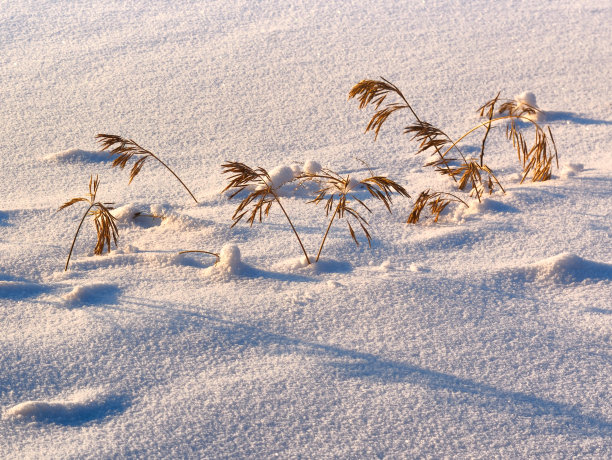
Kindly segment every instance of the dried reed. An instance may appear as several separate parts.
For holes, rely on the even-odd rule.
[[[467,203],[456,195],[443,192],[433,192],[429,189],[420,193],[420,194],[416,201],[412,211],[408,218],[407,223],[414,224],[418,222],[422,211],[428,206],[432,215],[434,215],[434,222],[437,222],[442,212],[447,206],[453,202],[462,203],[467,207],[468,207]]]
[[[312,202],[317,204],[325,200],[325,209],[327,217],[332,213],[317,254],[316,261],[320,258],[327,236],[336,217],[340,219],[345,218],[350,234],[356,245],[359,245],[355,232],[349,218],[352,217],[359,225],[370,247],[371,245],[371,236],[367,228],[369,225],[367,221],[355,207],[350,206],[350,199],[354,201],[367,211],[371,212],[370,208],[353,193],[358,189],[362,189],[366,191],[373,197],[383,202],[388,211],[391,212],[391,206],[392,202],[391,193],[396,192],[403,196],[409,197],[408,193],[403,187],[387,177],[381,176],[372,176],[360,181],[353,179],[349,176],[343,177],[329,169],[325,169],[315,174],[305,173],[298,177],[299,182],[310,181],[315,181],[321,186]],[[333,205],[337,199],[337,205]]]
[[[300,238],[291,220],[281,202],[271,179],[268,173],[264,168],[258,167],[254,169],[243,163],[237,162],[227,162],[222,165],[224,174],[232,174],[229,178],[229,183],[222,192],[224,192],[230,189],[236,190],[228,197],[231,199],[245,190],[248,192],[246,196],[239,204],[232,217],[233,222],[232,227],[234,227],[245,215],[250,214],[246,221],[252,226],[258,216],[261,223],[263,215],[268,216],[270,209],[276,201],[290,225],[306,258],[308,264],[312,263]],[[252,205],[251,211],[247,208]]]
[[[408,107],[416,121],[404,128],[404,133],[412,135],[412,139],[420,143],[416,154],[432,151],[438,156],[424,165],[452,178],[460,190],[467,191],[480,201],[483,194],[487,189],[491,194],[496,186],[505,191],[491,169],[484,162],[485,146],[493,124],[503,121],[507,122],[506,133],[507,138],[512,141],[523,169],[521,184],[531,172],[533,181],[545,181],[551,177],[553,158],[558,166],[558,155],[556,145],[549,126],[546,132],[534,119],[538,113],[538,109],[522,101],[508,100],[501,101],[499,93],[478,109],[481,117],[487,117],[485,121],[470,129],[455,141],[440,129],[420,119],[399,89],[381,76],[381,80],[364,80],[355,85],[349,92],[349,99],[358,97],[360,110],[372,104],[375,111],[366,128],[366,132],[373,130],[376,139],[382,126],[392,113]],[[407,222],[412,223],[417,222],[424,207],[429,204],[436,221],[443,209],[456,199],[441,198],[450,194],[425,190],[420,195]],[[469,135],[480,128],[485,129],[481,144],[479,161],[466,157],[457,145]],[[528,146],[524,136],[520,130],[518,122],[529,122],[535,129],[535,138],[532,145]],[[400,98],[400,102],[391,102],[381,107],[390,93]],[[458,154],[458,158],[452,158],[448,155],[453,150]]]
[[[75,233],[65,266],[66,272],[78,234],[85,219],[88,215],[93,217],[97,235],[97,241],[94,250],[94,254],[99,255],[103,253],[106,245],[108,253],[111,249],[111,238],[117,246],[118,230],[115,222],[116,218],[109,211],[115,208],[108,206],[113,203],[102,203],[96,201],[96,196],[99,185],[99,180],[97,175],[95,179],[90,175],[89,186],[89,192],[86,197],[81,197],[73,198],[62,205],[58,210],[59,211],[73,205],[78,202],[87,202],[89,206],[83,216]]]
[[[179,177],[169,166],[153,153],[143,148],[134,141],[117,135],[99,134],[96,137],[101,145],[102,150],[109,150],[110,156],[117,156],[112,163],[113,168],[117,166],[124,169],[130,159],[134,156],[140,157],[134,164],[131,169],[129,183],[138,175],[147,159],[150,157],[156,160],[172,173],[194,200],[197,204],[198,202],[194,195]]]

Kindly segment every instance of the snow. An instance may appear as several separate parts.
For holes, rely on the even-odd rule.
[[[150,2],[40,0],[36,2],[4,2],[0,12],[0,101],[0,458],[611,458],[612,232],[612,107],[609,96],[612,7],[609,1],[405,1],[205,2],[158,0]],[[419,116],[456,138],[481,121],[476,109],[496,95],[540,105],[557,144],[560,164],[547,183],[521,182],[521,167],[501,125],[490,130],[484,159],[506,190],[476,200],[457,190],[452,181],[422,166],[428,160],[402,131],[413,120],[406,110],[391,115],[375,140],[363,132],[373,112],[346,98],[354,83],[383,76],[399,87]],[[261,223],[230,225],[241,195],[228,201],[221,165],[228,160],[266,169],[313,262],[330,219],[323,206],[310,203],[319,187],[290,181],[302,172],[316,174],[324,168],[351,179],[351,187],[372,174],[389,176],[407,189],[412,199],[393,196],[392,214],[357,187],[352,191],[367,204],[372,244],[355,245],[343,220],[333,222],[318,263],[308,264],[289,223],[276,202]],[[120,239],[109,254],[94,256],[95,228],[90,218],[84,221],[67,272],[63,269],[85,202],[56,213],[67,199],[86,195],[91,174],[101,179],[97,199],[115,207]],[[129,186],[129,170],[112,169],[109,153],[99,152],[95,134],[117,134],[133,139],[172,167],[198,199],[197,205],[168,170],[151,158]],[[416,225],[405,224],[416,197],[425,188],[459,194],[470,206],[449,206],[436,224],[428,216]],[[462,152],[476,158],[480,152],[482,130],[461,142]],[[528,143],[534,129],[523,123]],[[184,253],[193,249],[220,255]]]
[[[108,393],[101,389],[93,389],[78,390],[67,398],[45,401],[26,401],[8,409],[3,415],[4,419],[32,420],[47,423],[79,425],[99,417],[109,415],[111,407],[117,409],[122,403],[121,398]]]

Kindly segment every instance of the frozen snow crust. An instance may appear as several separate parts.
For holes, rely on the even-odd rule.
[[[612,458],[611,281],[612,109],[609,96],[612,9],[608,1],[502,2],[474,1],[286,2],[157,1],[151,2],[38,0],[3,2],[0,11],[0,82],[0,455],[1,459],[84,458]],[[447,210],[438,223],[405,224],[415,196],[426,187],[453,192],[452,182],[423,168],[415,143],[400,133],[411,120],[407,112],[393,114],[376,140],[362,133],[370,116],[345,99],[352,84],[382,75],[399,86],[420,117],[456,137],[478,122],[475,109],[497,93],[538,103],[555,137],[561,162],[548,183],[520,183],[520,168],[501,126],[490,131],[485,158],[507,190],[464,208]],[[320,262],[308,266],[281,210],[275,205],[261,224],[230,226],[236,202],[219,193],[226,184],[220,164],[235,160],[267,170],[310,255],[315,254],[327,223],[323,207],[307,203],[315,190],[286,183],[299,172],[329,168],[357,180],[373,173],[388,176],[407,188],[413,200],[394,198],[393,215],[369,198],[372,247],[354,245],[343,221],[333,225]],[[94,225],[85,221],[67,273],[63,267],[83,206],[55,212],[68,198],[85,195],[90,174],[100,175],[99,200],[114,203],[120,234],[118,247],[103,256],[93,256]],[[109,155],[97,152],[96,133],[121,134],[157,154],[175,170],[199,199],[197,206],[167,170],[150,160],[128,187],[129,172],[111,169]],[[478,156],[480,136],[463,142],[464,153]],[[201,250],[220,254],[186,253],[181,250]]]

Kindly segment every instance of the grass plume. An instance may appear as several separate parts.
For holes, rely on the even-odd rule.
[[[81,197],[73,198],[62,205],[58,210],[59,211],[71,206],[79,202],[84,202],[90,204],[83,215],[75,233],[65,266],[66,272],[70,260],[77,237],[84,221],[87,216],[93,217],[93,221],[96,229],[97,241],[94,250],[94,254],[99,255],[103,253],[106,246],[109,253],[111,249],[111,239],[117,246],[118,230],[115,222],[116,218],[109,211],[115,208],[108,206],[113,203],[103,203],[95,200],[100,182],[97,175],[94,179],[92,174],[89,181],[89,192],[86,197]]]
[[[254,169],[243,163],[237,162],[227,162],[222,165],[224,175],[229,173],[229,184],[224,188],[223,192],[234,189],[229,198],[232,199],[245,190],[248,192],[239,204],[232,217],[233,222],[232,228],[248,214],[247,222],[252,226],[257,218],[262,221],[263,215],[268,216],[270,210],[273,204],[277,203],[288,221],[297,239],[301,249],[305,256],[308,264],[311,263],[310,259],[296,229],[282,204],[272,180],[269,174],[264,168],[258,167]]]
[[[119,167],[124,170],[129,160],[134,157],[138,157],[131,169],[129,183],[138,175],[148,158],[153,158],[166,168],[181,184],[197,204],[198,202],[194,195],[180,178],[169,166],[153,153],[143,148],[133,140],[124,138],[120,136],[107,134],[98,134],[96,137],[103,150],[108,150],[111,156],[116,156],[112,164],[113,167]]]
[[[479,114],[487,119],[466,132],[455,141],[442,130],[419,118],[399,88],[381,76],[381,80],[363,80],[355,85],[349,92],[349,99],[358,98],[360,110],[371,104],[374,108],[374,113],[367,126],[365,132],[374,131],[376,140],[382,126],[392,114],[401,109],[409,109],[415,120],[404,129],[404,134],[412,134],[412,139],[419,143],[417,153],[431,153],[437,156],[423,166],[433,167],[436,171],[453,179],[459,190],[468,192],[480,201],[484,191],[492,193],[495,188],[504,189],[490,167],[484,163],[485,149],[487,140],[494,124],[506,122],[506,137],[512,141],[522,168],[522,183],[530,173],[533,181],[545,181],[551,178],[553,161],[558,165],[558,153],[550,126],[546,130],[536,121],[541,111],[524,101],[500,99],[500,93],[477,109]],[[417,222],[425,205],[429,206],[437,221],[441,211],[458,197],[440,192],[426,190],[419,195],[408,220],[409,224]],[[478,160],[464,156],[458,145],[465,137],[480,129],[484,129]],[[528,145],[520,128],[520,122],[531,124],[536,129],[533,144]],[[399,98],[399,102],[387,102],[387,97],[392,94]],[[456,154],[451,157],[451,150]]]
[[[326,214],[331,216],[317,254],[316,261],[320,258],[327,236],[335,219],[346,219],[349,232],[355,243],[359,245],[355,231],[350,221],[351,217],[359,225],[369,245],[371,246],[371,236],[368,230],[369,224],[356,207],[351,202],[358,204],[360,208],[370,213],[370,209],[354,192],[359,189],[365,190],[373,197],[381,201],[390,213],[392,201],[391,193],[396,192],[405,197],[409,197],[408,193],[403,187],[387,177],[381,176],[372,176],[360,181],[355,180],[348,175],[344,177],[328,169],[324,169],[314,175],[305,173],[298,177],[300,181],[310,180],[318,182],[320,187],[312,202],[316,204],[324,201]]]

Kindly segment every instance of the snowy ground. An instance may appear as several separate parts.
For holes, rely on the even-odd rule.
[[[282,2],[158,0],[148,2],[27,0],[0,3],[0,441],[1,458],[217,457],[356,458],[468,457],[473,458],[612,458],[612,205],[611,1],[594,1],[330,1]],[[499,91],[509,97],[530,90],[545,113],[559,147],[560,167],[549,182],[519,184],[516,155],[499,129],[492,131],[487,160],[507,189],[466,210],[446,213],[438,223],[405,224],[415,197],[427,186],[452,191],[450,180],[420,167],[426,158],[414,156],[416,145],[400,133],[410,118],[400,112],[384,126],[377,141],[362,132],[372,112],[360,112],[346,94],[361,79],[381,76],[400,86],[419,115],[456,137],[477,121],[476,108]],[[406,186],[413,199],[395,198],[392,216],[371,200],[372,247],[354,245],[344,225],[334,226],[316,269],[299,267],[300,248],[278,207],[263,224],[230,226],[235,203],[219,193],[226,183],[219,166],[229,159],[267,168],[302,165],[307,159],[358,178],[369,174],[362,161]],[[54,212],[68,198],[85,195],[90,173],[101,177],[99,198],[120,205],[120,244],[110,255],[92,256],[94,230],[86,222],[67,273],[62,269],[84,205]],[[95,153],[97,132],[129,136],[167,161],[199,198],[197,206],[167,171],[150,161],[129,187],[127,171],[111,169],[107,156]],[[304,193],[288,194],[283,201],[310,253],[315,253],[326,224],[323,208],[308,204]],[[188,248],[219,252],[226,243],[238,246],[242,259],[224,271],[211,256],[177,253]],[[130,218],[129,209],[163,214],[166,219]],[[469,138],[463,146],[474,155],[481,138]]]

